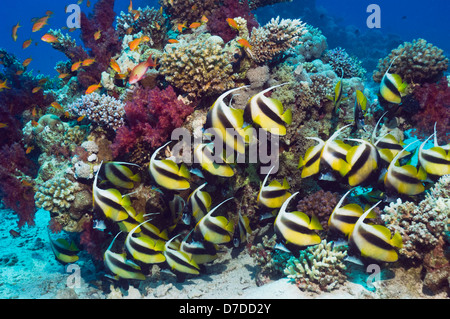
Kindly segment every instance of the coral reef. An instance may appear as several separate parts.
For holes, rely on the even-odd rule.
[[[356,58],[349,55],[345,49],[339,47],[334,49],[326,51],[322,59],[326,63],[331,64],[336,74],[341,74],[345,78],[359,77],[363,78],[367,72],[362,66],[362,62]]]
[[[448,58],[446,58],[442,50],[423,39],[417,39],[412,42],[405,42],[395,49],[385,58],[379,61],[377,69],[374,71],[373,76],[374,81],[380,82],[385,73],[392,63],[390,73],[394,73],[400,75],[405,82],[413,83],[433,82],[441,76],[443,71],[447,70],[448,66]]]
[[[220,2],[213,0],[198,1],[192,0],[161,0],[159,1],[167,15],[171,17],[171,21],[174,26],[177,26],[177,24],[182,24],[186,23],[186,27],[187,26],[194,22],[199,22],[203,15],[209,17],[214,10],[220,7]]]
[[[424,200],[417,204],[410,202],[404,202],[400,199],[384,208],[384,212],[381,217],[388,228],[392,231],[399,231],[403,239],[403,248],[399,250],[400,257],[408,259],[414,262],[418,262],[422,261],[426,253],[435,248],[439,241],[439,237],[444,235],[444,231],[449,217],[450,207],[450,175],[444,175],[438,181],[426,196]]]
[[[320,244],[307,248],[299,253],[299,257],[292,257],[288,259],[285,267],[284,274],[290,279],[295,282],[300,289],[319,293],[322,291],[330,291],[337,288],[345,283],[347,277],[345,273],[346,267],[342,260],[347,256],[347,252],[344,248],[334,246],[333,242],[328,242],[324,239]]]
[[[304,62],[309,62],[321,58],[322,54],[328,48],[327,39],[323,34],[320,29],[314,27],[306,23],[305,28],[309,31],[301,36],[299,40],[300,44],[295,47],[295,51],[298,56],[303,58]]]
[[[209,94],[217,93],[225,91],[234,87],[236,75],[234,75],[233,67],[229,61],[227,52],[224,49],[224,42],[220,37],[207,34],[203,34],[195,38],[189,35],[179,37],[179,43],[165,45],[166,46],[160,60],[160,72],[170,84],[179,89],[187,94],[188,98],[194,100]]]
[[[281,56],[286,51],[300,44],[300,37],[308,32],[303,22],[298,19],[293,20],[289,19],[281,19],[278,17],[273,19],[262,27],[256,28],[252,31],[249,41],[252,47],[251,51],[252,51],[251,57],[256,63],[261,64],[267,63]]]
[[[314,215],[317,216],[324,230],[328,230],[328,220],[331,214],[339,201],[340,196],[337,192],[333,193],[329,191],[320,190],[307,196],[298,202],[297,207],[298,210],[310,216]]]
[[[85,95],[73,104],[67,106],[67,110],[79,116],[83,116],[103,127],[115,130],[124,125],[124,114],[125,116],[124,104],[119,100],[107,95],[101,95],[95,92],[88,95]]]

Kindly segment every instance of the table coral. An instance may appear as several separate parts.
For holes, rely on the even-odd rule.
[[[251,56],[254,61],[259,64],[263,64],[269,62],[282,55],[285,51],[294,47],[300,44],[300,37],[308,32],[303,22],[299,19],[280,19],[278,16],[276,19],[272,17],[271,21],[262,27],[256,28],[251,32],[250,40],[249,41],[252,47],[252,54]]]
[[[319,293],[322,291],[330,291],[337,288],[341,285],[345,283],[347,277],[345,273],[346,267],[342,260],[347,256],[347,251],[341,247],[334,246],[332,242],[322,241],[319,245],[313,246],[301,251],[299,257],[291,257],[287,262],[284,273],[290,279],[295,282],[300,289]]]
[[[403,202],[399,199],[384,208],[384,212],[381,216],[386,225],[392,232],[399,231],[403,239],[403,247],[399,252],[400,256],[413,261],[419,261],[423,260],[425,254],[434,248],[438,243],[440,236],[444,234],[445,229],[450,213],[450,175],[444,175],[438,181],[422,201],[418,204],[411,202]]]
[[[197,37],[193,37],[189,35],[178,37],[179,43],[165,45],[166,46],[160,60],[160,73],[165,76],[167,81],[184,92],[193,100],[204,96],[210,94],[222,92],[235,87],[233,67],[230,63],[228,54],[224,49],[224,41],[219,37],[206,33]]]
[[[396,49],[392,50],[390,54],[384,59],[379,61],[377,68],[372,75],[375,82],[380,82],[385,73],[391,64],[393,63],[389,73],[394,73],[400,75],[404,81],[410,83],[414,82],[415,83],[432,82],[441,76],[443,71],[446,71],[448,67],[448,58],[445,57],[443,50],[435,46],[423,39],[417,39],[412,42],[406,42],[402,44]],[[396,58],[395,63],[391,62]]]
[[[67,106],[67,110],[79,116],[85,116],[92,121],[103,127],[115,130],[120,127],[123,126],[124,122],[123,118],[125,113],[124,104],[120,101],[110,96],[102,95],[95,92],[91,94],[82,96],[79,100],[72,104]]]

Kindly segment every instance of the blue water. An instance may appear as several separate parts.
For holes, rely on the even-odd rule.
[[[397,46],[400,41],[410,41],[417,38],[423,38],[444,50],[448,56],[450,52],[450,42],[447,37],[450,32],[450,20],[448,16],[450,9],[450,2],[446,0],[420,1],[414,1],[400,0],[396,1],[382,0],[345,0],[341,1],[327,0],[316,0],[316,6],[322,14],[318,16],[307,15],[302,12],[305,3],[314,1],[293,0],[292,2],[278,4],[260,9],[256,11],[259,21],[262,23],[279,14],[283,18],[301,18],[305,21],[321,29],[327,37],[330,48],[342,46],[352,53],[358,55],[358,46],[363,45],[357,40],[361,34],[372,33],[388,36],[397,36],[399,40],[393,42],[389,51]],[[41,72],[51,75],[58,75],[54,69],[55,62],[67,59],[61,52],[52,49],[50,45],[42,42],[40,38],[48,28],[58,29],[64,26],[68,16],[65,12],[66,5],[77,2],[73,0],[58,1],[50,0],[24,0],[22,1],[2,1],[0,13],[0,46],[13,53],[22,60],[33,57],[34,61],[32,66],[36,72]],[[370,3],[377,3],[381,9],[381,29],[369,29],[365,23],[369,14],[365,11]],[[35,33],[31,32],[32,18],[44,16],[48,9],[55,13],[49,21],[49,25]],[[347,30],[350,34],[357,29],[359,33],[352,37],[350,41],[342,41],[342,36],[336,36],[336,30],[325,27],[331,23],[336,23],[339,30]],[[157,0],[134,0],[134,7],[160,7]],[[115,10],[117,14],[121,11],[126,11],[129,4],[129,0],[116,0]],[[17,42],[12,41],[11,34],[11,28],[20,21],[19,36]],[[24,51],[21,43],[31,38],[39,43],[36,47],[34,43]],[[85,0],[81,6],[83,12],[91,12],[93,5],[88,9]],[[78,38],[79,33],[74,31],[73,37]],[[385,56],[376,56],[377,59]]]

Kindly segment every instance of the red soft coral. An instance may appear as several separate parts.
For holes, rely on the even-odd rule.
[[[11,145],[4,145],[0,151],[0,193],[4,203],[7,208],[14,210],[19,217],[18,225],[21,227],[26,223],[29,225],[34,225],[35,208],[34,197],[34,190],[31,184],[19,179],[25,177],[33,171],[33,163],[27,158],[22,146],[18,142]]]
[[[115,157],[124,152],[127,153],[138,147],[149,150],[161,146],[170,136],[173,130],[182,126],[186,117],[193,112],[193,107],[186,105],[182,101],[178,100],[175,92],[170,85],[167,89],[163,90],[156,88],[150,90],[142,88],[135,93],[133,100],[127,103],[125,107],[126,117],[128,125],[122,127],[117,130],[115,140],[112,146],[113,152]]]
[[[416,121],[417,135],[424,135],[428,136],[433,133],[434,124],[436,123],[437,137],[443,141],[440,143],[449,143],[449,138],[448,134],[450,131],[450,88],[448,84],[447,78],[444,77],[439,83],[426,83],[415,89],[414,94],[415,99],[419,102],[421,109],[418,113],[413,116],[413,120]]]

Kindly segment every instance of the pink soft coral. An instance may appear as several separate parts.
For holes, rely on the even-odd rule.
[[[442,143],[449,143],[449,136],[447,135],[450,131],[450,88],[448,84],[447,78],[443,77],[439,83],[426,83],[415,89],[414,94],[415,99],[419,102],[421,109],[413,118],[416,122],[416,126],[418,131],[417,134],[422,135],[429,135],[433,133],[434,123],[437,123],[436,127],[438,139],[442,139]]]
[[[193,107],[186,105],[182,101],[178,100],[175,92],[170,85],[167,89],[163,90],[156,88],[150,90],[141,88],[135,94],[133,101],[128,102],[125,107],[126,117],[128,125],[120,128],[116,131],[117,134],[112,147],[115,158],[123,153],[127,153],[139,148],[147,150],[155,148],[163,144],[169,138],[171,133],[174,129],[182,126],[186,117],[193,112]]]

